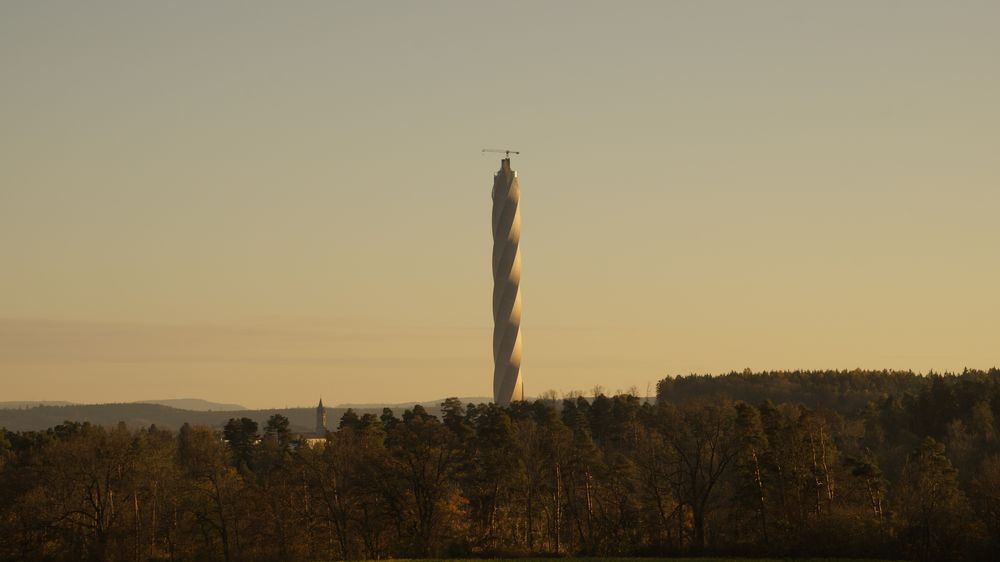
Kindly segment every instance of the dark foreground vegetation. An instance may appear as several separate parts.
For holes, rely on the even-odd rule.
[[[275,414],[263,428],[251,419],[232,419],[223,430],[185,424],[178,433],[151,427],[135,431],[68,422],[43,432],[0,432],[0,558],[7,560],[297,560],[545,554],[601,555],[737,554],[747,556],[829,556],[939,560],[1000,560],[1000,370],[943,376],[877,372],[734,374],[717,378],[686,377],[661,381],[656,406],[627,395],[514,404],[510,408],[445,401],[440,420],[418,406],[400,416],[345,413],[325,447],[309,447],[289,431],[287,418]]]
[[[513,559],[519,562],[651,562],[658,560],[668,560],[672,562],[891,562],[882,559],[834,558],[772,558],[726,557],[713,557],[709,556],[689,557],[676,557],[672,556],[667,558],[649,557],[601,557],[597,556],[575,557],[564,556],[556,557],[548,556],[546,557],[520,557]],[[419,559],[392,559],[398,562],[410,562],[414,560],[432,561],[437,560],[448,560],[454,562],[476,562],[484,560],[484,558],[448,558],[442,559],[423,558]]]

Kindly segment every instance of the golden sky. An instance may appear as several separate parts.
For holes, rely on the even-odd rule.
[[[1000,2],[838,1],[834,2],[72,2],[3,2],[0,8],[0,400],[118,401],[180,397],[239,402],[252,407],[351,402],[393,402],[491,394],[490,189],[499,162],[479,149],[513,147],[522,193],[523,319],[525,391],[645,388],[667,374],[755,369],[840,368],[957,369],[1000,365],[1000,71]]]

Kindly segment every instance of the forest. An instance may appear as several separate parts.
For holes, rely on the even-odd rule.
[[[1000,560],[1000,369],[949,374],[867,371],[733,373],[721,376],[680,376],[660,380],[655,403],[629,394],[553,397],[501,406],[446,400],[435,417],[418,405],[398,416],[388,409],[380,416],[346,412],[323,446],[309,446],[278,413],[261,425],[248,418],[232,418],[222,428],[185,424],[176,431],[154,427],[102,426],[69,421],[44,431],[0,431],[0,560],[201,560],[244,561],[516,556],[668,556],[679,555],[818,556],[924,560]]]

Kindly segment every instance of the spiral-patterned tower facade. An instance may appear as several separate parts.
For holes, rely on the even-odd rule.
[[[509,158],[504,158],[494,180],[492,221],[494,242],[492,259],[494,280],[493,301],[494,329],[493,342],[494,364],[494,402],[502,407],[523,399],[523,383],[520,371],[522,342],[520,333],[521,305],[520,285],[521,262],[519,247],[520,230],[519,189],[516,173],[511,168]]]

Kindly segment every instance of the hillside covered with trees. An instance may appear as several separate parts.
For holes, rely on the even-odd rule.
[[[717,377],[679,377],[660,381],[657,405],[626,395],[516,403],[508,408],[446,400],[437,418],[418,405],[399,416],[344,413],[324,448],[296,442],[286,417],[274,413],[263,426],[248,418],[233,418],[222,431],[189,423],[174,431],[68,423],[38,432],[0,431],[0,560],[215,560],[296,560],[521,554],[633,555],[708,554],[874,557],[931,560],[1000,560],[1000,370],[929,376],[890,372],[738,373]]]
[[[116,404],[46,405],[16,409],[0,409],[0,426],[15,431],[38,431],[55,426],[65,421],[84,422],[102,426],[114,426],[121,422],[134,429],[152,426],[177,431],[184,423],[220,428],[232,417],[247,417],[263,425],[270,416],[278,414],[289,419],[294,430],[311,431],[315,426],[315,407],[288,408],[264,410],[206,411],[182,409],[159,404],[139,403],[118,403]],[[329,408],[329,415],[339,417],[346,410]]]

